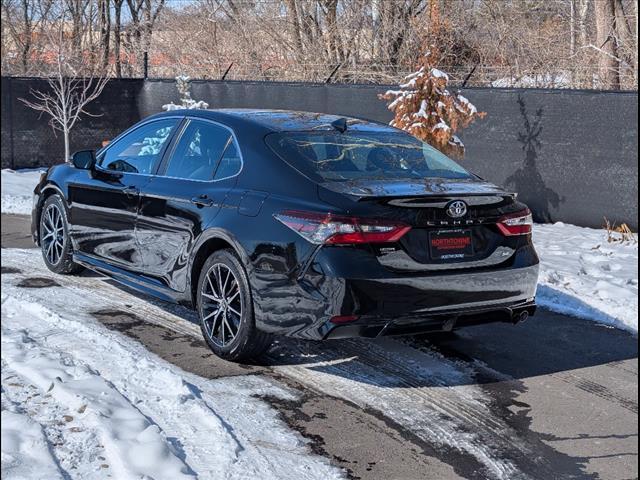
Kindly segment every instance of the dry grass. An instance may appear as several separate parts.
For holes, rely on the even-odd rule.
[[[605,228],[607,232],[607,240],[609,243],[636,244],[638,241],[636,235],[631,230],[629,226],[625,222],[618,226],[614,223],[610,223],[608,219],[605,216],[604,220],[604,224],[603,228]]]

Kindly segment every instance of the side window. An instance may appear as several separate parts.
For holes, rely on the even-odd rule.
[[[215,171],[216,167],[231,136],[230,132],[224,128],[208,122],[192,120],[184,131],[170,159],[164,176],[196,180],[211,180]]]
[[[223,155],[218,168],[213,179],[221,179],[234,176],[238,173],[242,167],[242,161],[235,142],[232,138]]]
[[[155,121],[134,130],[120,139],[106,150],[99,160],[99,165],[106,169],[133,173],[150,174],[155,164],[159,161],[162,150],[179,120],[175,118]]]

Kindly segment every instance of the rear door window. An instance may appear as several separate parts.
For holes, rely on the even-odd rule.
[[[105,169],[140,174],[149,174],[153,172],[155,167],[160,160],[167,142],[180,119],[170,118],[151,122],[140,127],[127,134],[108,147],[98,160],[98,164]]]
[[[219,180],[237,175],[240,171],[242,167],[242,160],[237,145],[231,138],[226,148],[219,165],[216,171],[214,179]]]
[[[164,175],[168,177],[205,181],[212,180],[219,162],[232,138],[230,131],[222,127],[209,122],[197,120],[191,120],[182,134],[170,159]]]

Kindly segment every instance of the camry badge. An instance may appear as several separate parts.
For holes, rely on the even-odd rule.
[[[455,218],[459,218],[464,216],[467,212],[467,206],[465,202],[460,200],[456,200],[449,203],[447,207],[447,213],[450,217]]]

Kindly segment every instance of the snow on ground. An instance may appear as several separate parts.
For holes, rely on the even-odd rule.
[[[541,261],[539,284],[536,299],[539,305],[554,311],[595,321],[637,333],[638,329],[638,244],[607,243],[606,230],[585,228],[561,223],[534,225],[533,241]]]
[[[1,417],[2,473],[2,478],[47,479],[55,480],[64,478],[61,473],[49,449],[48,443],[45,437],[41,426],[26,415],[11,410],[16,406],[5,406],[4,394]]]
[[[312,455],[303,439],[284,425],[275,411],[257,397],[272,396],[292,401],[296,396],[267,378],[250,375],[210,380],[185,372],[159,358],[134,341],[105,328],[87,313],[99,307],[100,295],[86,299],[71,288],[51,286],[56,295],[37,296],[35,291],[17,287],[2,274],[2,477],[7,479],[28,478],[39,479],[74,478],[163,479],[209,478],[224,479],[319,479],[342,478],[342,473],[322,458]],[[3,249],[3,265],[12,250]],[[34,250],[21,252],[33,256]]]
[[[550,225],[538,224],[534,226],[534,241],[541,260],[541,271],[537,299],[540,305],[555,311],[599,322],[634,332],[638,332],[638,246],[607,243],[605,230],[591,229],[560,223]],[[43,169],[13,171],[5,169],[2,173],[2,213],[31,214],[31,195]]]
[[[1,213],[27,214],[31,213],[33,191],[39,180],[41,173],[47,168],[39,168],[35,169],[25,169],[16,171],[9,169],[2,169],[1,174]]]

